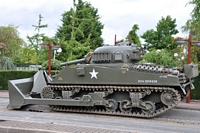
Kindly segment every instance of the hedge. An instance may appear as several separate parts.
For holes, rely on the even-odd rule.
[[[191,99],[193,99],[200,100],[200,75],[195,78],[194,79],[194,84],[193,82],[195,89],[191,91]]]
[[[8,80],[19,79],[25,78],[29,78],[33,76],[37,71],[7,71],[9,70],[5,71],[1,70],[0,73],[0,90],[8,90]]]
[[[38,71],[0,71],[0,90],[8,90],[8,80],[18,79],[27,78],[33,77],[33,75]],[[200,75],[194,79],[194,83],[195,89],[191,91],[191,99],[195,99],[200,100]],[[56,73],[54,72],[56,71],[52,72],[52,73]]]

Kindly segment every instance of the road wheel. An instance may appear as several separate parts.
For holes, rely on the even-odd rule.
[[[118,107],[118,102],[114,99],[108,99],[107,103],[108,101],[108,103],[106,107],[106,110],[110,112],[115,111],[116,111],[116,110]]]
[[[126,100],[124,100],[120,102],[120,106],[119,107],[122,112],[128,113],[132,111],[132,107],[130,101]]]
[[[142,112],[146,114],[151,114],[155,112],[156,108],[155,104],[153,102],[149,101],[146,101],[144,102],[147,108],[146,109],[142,109]]]

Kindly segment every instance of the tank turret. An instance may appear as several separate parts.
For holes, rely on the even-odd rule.
[[[110,64],[117,63],[137,63],[144,58],[143,57],[143,56],[145,52],[145,49],[139,46],[137,46],[129,42],[120,42],[122,43],[118,43],[115,45],[105,45],[96,49],[94,52],[89,52],[84,58],[72,61],[61,63],[61,66],[69,65],[86,63],[91,64],[103,64],[112,63]]]
[[[122,42],[115,45],[107,45],[97,48],[94,52],[92,56],[91,64],[110,63],[136,63],[143,59],[143,56],[145,52],[145,49],[141,47],[135,45],[129,42]]]

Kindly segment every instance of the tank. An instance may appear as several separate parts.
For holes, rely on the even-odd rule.
[[[14,109],[18,109],[25,105],[32,104],[37,104],[48,105],[55,111],[87,113],[110,115],[129,116],[133,117],[152,118],[161,114],[175,107],[182,99],[186,98],[191,89],[194,89],[193,82],[194,77],[198,76],[198,66],[194,64],[186,64],[181,67],[160,66],[152,63],[138,63],[142,60],[146,50],[129,42],[123,42],[112,46],[107,45],[97,48],[94,52],[90,52],[83,58],[75,61],[65,62],[61,64],[64,68],[58,73],[50,77],[46,74],[45,70],[41,70],[34,75],[34,77],[25,79],[13,80],[8,81],[10,103],[9,104],[9,108]]]

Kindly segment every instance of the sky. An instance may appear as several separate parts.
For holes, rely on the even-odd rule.
[[[166,18],[167,15],[171,15],[172,19],[176,19],[177,28],[180,32],[175,36],[181,36],[186,37],[189,35],[186,33],[182,33],[181,28],[187,20],[191,18],[190,14],[193,8],[190,4],[186,6],[189,0],[105,0],[83,0],[91,3],[93,7],[98,9],[98,13],[101,17],[100,21],[104,24],[104,28],[102,31],[102,37],[104,40],[104,44],[114,44],[114,37],[116,33],[117,40],[125,39],[128,33],[131,29],[134,24],[139,24],[139,29],[137,32],[138,35],[141,35],[148,30],[155,29],[158,22],[162,17]],[[32,25],[37,25],[40,13],[43,17],[42,24],[48,24],[47,28],[41,30],[41,32],[50,37],[54,36],[57,30],[58,26],[62,25],[61,19],[64,12],[69,11],[73,4],[73,0],[0,0],[0,26],[7,26],[10,24],[17,26],[19,26],[18,30],[20,34],[20,37],[27,41],[26,37],[27,35],[32,36],[36,31]]]

